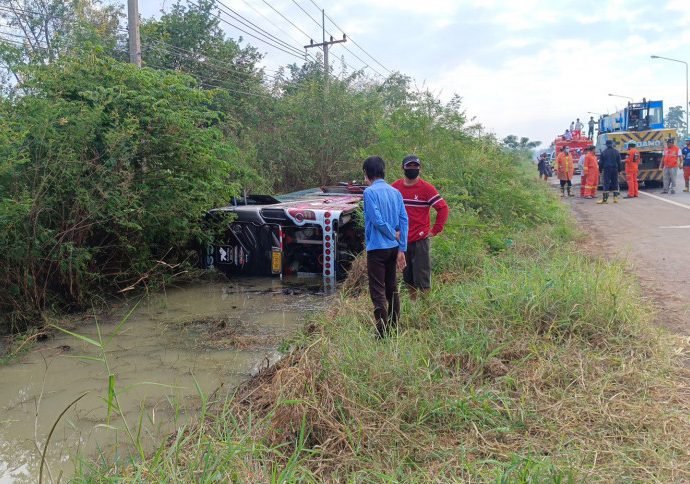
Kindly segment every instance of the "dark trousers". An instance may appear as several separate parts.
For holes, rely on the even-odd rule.
[[[614,195],[618,196],[619,192],[619,188],[618,171],[617,167],[604,167],[603,174],[603,191],[606,192],[613,191]]]
[[[375,249],[367,252],[367,266],[370,296],[374,306],[374,315],[376,322],[377,333],[379,337],[386,337],[397,325],[400,308],[399,297],[397,289],[397,277],[396,268],[398,252],[398,247],[389,249]]]
[[[588,130],[588,138],[593,139],[593,136],[594,132],[593,128],[592,128]]]

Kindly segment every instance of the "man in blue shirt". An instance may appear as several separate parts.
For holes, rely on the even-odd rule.
[[[690,191],[690,136],[685,138],[686,146],[681,150],[683,161],[683,168],[685,184],[684,192]]]
[[[402,269],[406,266],[404,253],[407,249],[408,229],[408,219],[401,193],[385,182],[385,161],[376,155],[366,159],[362,165],[366,181],[369,186],[364,192],[364,206],[365,238],[367,254],[367,267],[370,296],[373,303],[378,338],[388,336],[397,325],[399,314],[399,296],[397,290],[397,274],[396,267]]]

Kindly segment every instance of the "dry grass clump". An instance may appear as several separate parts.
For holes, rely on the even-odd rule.
[[[427,300],[406,306],[400,335],[382,343],[373,340],[365,297],[343,302],[336,317],[323,321],[311,345],[263,374],[240,390],[234,408],[238,421],[246,421],[248,415],[265,419],[252,429],[252,438],[276,448],[290,449],[274,462],[288,463],[301,434],[308,436],[302,444],[312,452],[300,461],[311,477],[331,479],[388,477],[398,479],[576,479],[684,481],[690,478],[690,376],[673,351],[688,351],[684,342],[659,333],[648,324],[649,311],[638,306],[635,289],[625,282],[621,268],[603,263],[585,263],[576,255],[563,255],[545,267],[516,261],[486,269],[483,278],[471,284],[439,287]],[[534,292],[542,284],[546,295]],[[560,290],[563,283],[571,289],[567,293]],[[579,300],[595,306],[588,310]]]

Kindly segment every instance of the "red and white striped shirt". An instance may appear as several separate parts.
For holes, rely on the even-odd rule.
[[[449,213],[449,209],[447,204],[433,185],[425,181],[420,178],[414,185],[407,186],[404,179],[399,179],[390,185],[401,192],[408,216],[409,221],[408,240],[408,244],[428,237],[429,234],[434,235],[441,233],[448,218]],[[430,229],[430,210],[431,206],[435,209],[437,213],[435,222],[433,228]]]

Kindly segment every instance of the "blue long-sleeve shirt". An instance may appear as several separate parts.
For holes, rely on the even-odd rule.
[[[382,179],[377,179],[364,192],[365,239],[367,251],[398,247],[404,253],[407,249],[408,227],[408,218],[401,193],[389,185]],[[396,238],[396,232],[399,232],[399,238]]]

